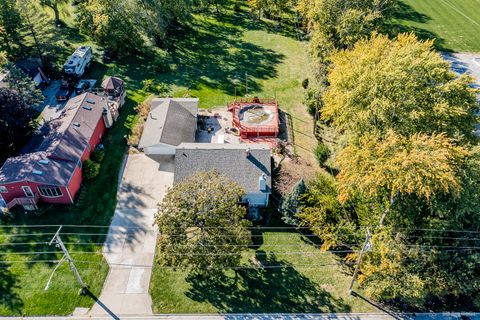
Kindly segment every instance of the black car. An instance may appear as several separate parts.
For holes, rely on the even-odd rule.
[[[85,92],[86,91],[90,88],[90,83],[88,82],[79,82],[75,88],[75,93],[78,95]]]
[[[55,95],[56,100],[60,101],[64,101],[68,100],[71,95],[73,91],[73,87],[71,84],[67,83],[62,83],[62,84],[58,90]]]

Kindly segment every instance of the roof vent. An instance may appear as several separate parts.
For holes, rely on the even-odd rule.
[[[259,177],[259,190],[263,192],[267,191],[266,180],[266,176],[267,175],[263,174]]]
[[[74,121],[73,126],[78,127],[80,127],[80,123],[79,122],[75,122]]]
[[[95,104],[95,101],[92,99],[87,99],[85,100],[87,103],[94,104]]]
[[[32,173],[36,175],[43,175],[43,171],[37,170],[33,170]]]
[[[46,165],[49,164],[49,160],[47,159],[42,159],[38,161],[40,162],[39,163]]]
[[[84,106],[86,105],[82,106],[83,109],[91,111],[92,109],[92,107],[88,106]]]

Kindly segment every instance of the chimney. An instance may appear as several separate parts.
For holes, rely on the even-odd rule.
[[[266,186],[267,179],[265,174],[262,174],[259,178],[259,190],[263,192],[266,192],[267,190],[267,184]]]

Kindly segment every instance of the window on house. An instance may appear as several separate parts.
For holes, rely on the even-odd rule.
[[[40,194],[45,197],[59,197],[63,195],[61,190],[59,187],[51,186],[39,186],[38,189]]]
[[[4,186],[0,186],[0,193],[8,193],[8,191],[6,187]]]

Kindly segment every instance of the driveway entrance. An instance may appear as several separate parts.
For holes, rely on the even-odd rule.
[[[90,311],[90,316],[121,315],[152,315],[150,296],[148,292],[154,257],[157,232],[157,228],[153,226],[157,203],[161,201],[168,187],[173,184],[174,158],[170,156],[147,156],[143,154],[128,155],[123,175],[119,187],[117,208],[111,224],[103,250],[104,256],[110,266],[110,270],[101,294],[97,302]]]

